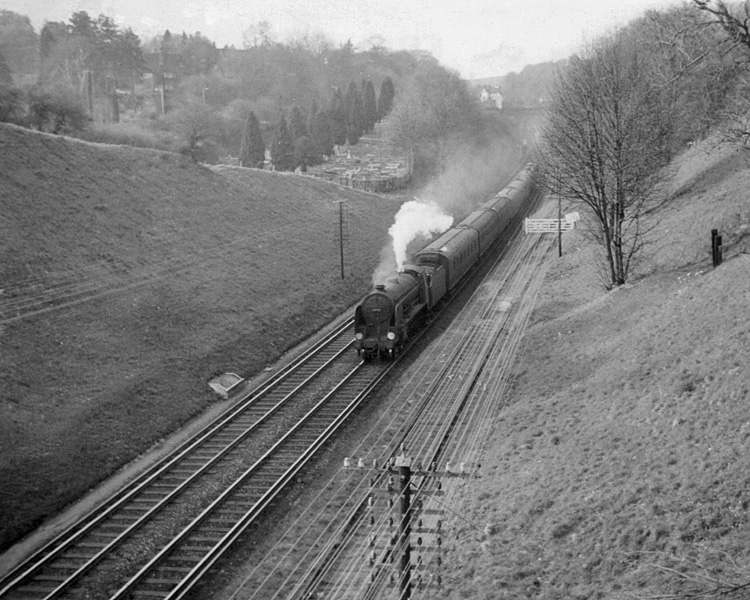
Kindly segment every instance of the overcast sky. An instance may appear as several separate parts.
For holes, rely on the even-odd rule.
[[[74,11],[85,10],[94,18],[101,14],[113,17],[121,28],[131,27],[142,39],[168,29],[173,33],[201,33],[221,47],[228,45],[242,48],[243,34],[254,22],[270,21],[275,40],[282,41],[308,33],[323,33],[338,45],[350,38],[358,49],[367,49],[372,36],[380,35],[389,49],[428,49],[443,65],[458,70],[464,78],[488,77],[522,70],[522,66],[567,57],[583,43],[611,30],[642,14],[647,9],[682,4],[683,0],[465,0],[354,0],[0,0],[0,7],[28,16],[38,33],[45,20],[66,22]]]

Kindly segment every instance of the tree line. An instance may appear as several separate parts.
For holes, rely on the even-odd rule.
[[[185,151],[210,161],[222,153],[237,154],[241,138],[237,135],[253,112],[265,139],[279,138],[282,114],[288,125],[294,105],[302,113],[304,126],[286,130],[296,148],[294,166],[313,164],[332,151],[332,145],[354,144],[390,111],[395,93],[394,80],[410,72],[417,60],[407,52],[391,52],[381,47],[358,53],[350,42],[337,47],[321,36],[307,36],[284,43],[274,42],[267,22],[243,49],[220,48],[199,33],[172,34],[169,30],[142,43],[130,28],[120,29],[111,18],[101,15],[94,20],[85,11],[74,12],[68,22],[46,22],[37,36],[27,18],[5,10],[0,11],[0,119],[58,133],[83,129],[87,123],[117,123],[123,110],[136,114],[143,129],[166,130],[179,134],[186,144]],[[299,107],[301,98],[310,100],[303,113]],[[280,168],[290,168],[286,159],[281,159]],[[14,51],[20,44],[27,50],[23,54]],[[282,139],[281,148],[290,146]]]
[[[649,240],[648,217],[655,214],[664,205],[661,170],[677,152],[715,127],[726,139],[750,150],[750,127],[747,77],[750,73],[750,2],[732,6],[720,0],[694,0],[689,4],[660,11],[652,10],[615,33],[595,40],[569,59],[556,78],[546,110],[546,120],[539,146],[545,186],[584,214],[585,230],[602,249],[599,265],[603,285],[609,290],[630,281]]]
[[[338,87],[333,87],[330,105],[326,108],[319,108],[315,100],[311,103],[308,113],[304,114],[298,105],[293,105],[286,115],[282,110],[279,117],[278,126],[270,148],[271,161],[275,169],[289,171],[299,167],[304,171],[310,166],[320,164],[329,156],[334,155],[334,146],[356,145],[363,134],[373,133],[377,123],[390,113],[395,95],[395,89],[391,79],[387,76],[382,83],[380,93],[377,98],[372,80],[363,80],[359,89],[354,82],[350,82],[345,96]],[[264,160],[265,145],[257,117],[252,110],[248,116],[243,132],[238,162],[243,166],[262,167]]]

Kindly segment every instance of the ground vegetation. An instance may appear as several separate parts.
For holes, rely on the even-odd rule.
[[[744,598],[750,581],[750,554],[746,542],[748,531],[748,461],[743,450],[748,438],[750,378],[740,359],[750,348],[750,332],[745,315],[750,303],[749,281],[745,274],[750,263],[750,217],[745,196],[750,177],[750,164],[744,154],[711,136],[685,150],[670,163],[664,192],[674,200],[658,217],[658,243],[647,247],[644,256],[650,274],[607,293],[603,290],[592,261],[598,247],[578,230],[563,234],[563,257],[557,258],[556,248],[510,381],[507,399],[501,404],[482,464],[481,482],[471,490],[475,512],[467,512],[451,557],[448,589],[443,592],[447,598],[625,599]],[[728,241],[723,264],[714,270],[711,263],[710,228],[718,228]]]
[[[247,29],[244,48],[219,48],[200,33],[166,31],[142,41],[129,29],[120,27],[106,14],[94,18],[84,11],[75,11],[67,22],[47,22],[37,35],[25,17],[5,10],[0,31],[0,43],[9,46],[21,39],[33,42],[34,70],[21,78],[21,66],[14,60],[9,67],[17,93],[3,93],[4,104],[15,103],[13,110],[2,111],[14,124],[29,125],[28,88],[32,81],[43,94],[75,100],[89,117],[85,122],[69,120],[64,133],[101,141],[149,143],[156,149],[171,150],[175,147],[201,162],[238,164],[243,129],[249,113],[254,111],[270,151],[272,140],[278,137],[282,113],[292,137],[292,169],[321,163],[346,146],[355,145],[390,113],[399,88],[414,77],[419,64],[430,64],[442,85],[454,83],[432,57],[422,52],[391,51],[375,41],[368,50],[358,50],[350,41],[337,46],[319,34],[308,34],[278,42],[269,22],[256,23]],[[435,144],[418,152],[419,164],[428,163]],[[298,99],[310,99],[310,108],[306,115]],[[311,127],[315,113],[322,113],[315,127]],[[433,87],[428,94],[442,93],[441,89]],[[444,90],[454,96],[455,89]]]
[[[282,353],[330,321],[367,291],[380,254],[370,249],[383,247],[399,201],[361,193],[315,179],[235,167],[208,169],[182,154],[90,143],[0,123],[0,202],[3,218],[0,224],[0,445],[0,493],[0,548],[5,548],[170,433],[219,401],[207,385],[209,379],[228,370],[249,378],[272,366]],[[340,246],[334,242],[339,225],[339,201],[347,205],[346,279],[340,277]]]
[[[729,123],[726,109],[735,102],[737,87],[743,85],[745,68],[737,61],[737,49],[723,43],[718,31],[702,11],[690,4],[661,11],[650,11],[621,30],[593,42],[572,58],[558,74],[546,110],[548,117],[541,142],[548,189],[578,204],[589,232],[602,248],[599,260],[602,283],[607,290],[622,285],[638,272],[638,261],[645,244],[649,244],[649,233],[643,226],[645,213],[660,210],[663,200],[657,192],[661,177],[661,169],[671,157],[704,136],[711,126],[726,131]]]

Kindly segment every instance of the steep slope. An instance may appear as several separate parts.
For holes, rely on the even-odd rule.
[[[554,258],[520,355],[508,404],[500,410],[470,515],[449,560],[451,572],[448,598],[685,598],[718,590],[738,599],[750,580],[750,516],[750,459],[746,451],[750,434],[750,375],[746,358],[750,353],[750,216],[746,196],[750,178],[749,157],[729,148],[708,144],[685,153],[674,162],[669,204],[659,216],[640,272],[648,274],[606,295],[598,285],[589,243],[576,231],[564,237],[564,257]],[[710,229],[718,228],[724,239],[724,264],[711,268]]]
[[[0,515],[0,550],[213,402],[206,380],[224,370],[252,376],[305,336],[311,334],[365,293],[399,203],[303,177],[246,169],[209,169],[174,153],[92,144],[0,124],[0,457]],[[339,206],[344,202],[346,279],[339,277]]]

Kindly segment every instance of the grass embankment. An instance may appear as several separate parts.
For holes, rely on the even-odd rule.
[[[209,169],[175,153],[92,144],[0,125],[0,401],[0,551],[214,402],[207,379],[226,370],[250,377],[278,358],[281,353],[321,327],[366,292],[399,202],[364,194],[308,178],[246,169]],[[339,202],[345,202],[345,249],[347,278],[339,278]]]
[[[453,558],[451,598],[686,598],[691,590],[706,592],[723,583],[734,585],[750,583],[750,454],[750,370],[747,365],[750,348],[750,210],[747,203],[750,170],[747,157],[726,148],[693,149],[675,161],[670,205],[661,215],[638,279],[605,295],[591,266],[591,248],[577,231],[564,237],[564,258],[554,260],[516,366],[510,404],[500,412],[483,468],[485,474],[476,499],[476,509]],[[710,229],[718,228],[724,239],[724,263],[715,270],[711,268]],[[480,535],[488,523],[490,535]]]

